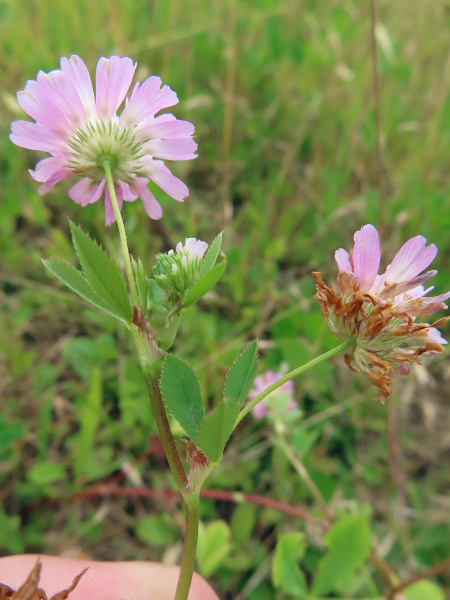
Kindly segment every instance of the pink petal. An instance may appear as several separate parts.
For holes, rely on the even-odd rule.
[[[91,78],[89,72],[81,58],[73,54],[68,60],[66,57],[61,58],[61,69],[71,83],[81,101],[87,119],[90,119],[96,115],[95,108],[95,100]]]
[[[94,182],[91,178],[83,178],[70,188],[68,195],[74,201],[84,207],[99,200],[102,194],[105,182],[104,178],[99,184]]]
[[[114,210],[112,204],[108,186],[105,186],[105,225],[108,227],[112,225],[116,220]],[[121,187],[116,187],[115,190],[119,208],[121,212],[123,204],[122,189]]]
[[[131,97],[120,118],[125,125],[130,125],[139,123],[150,117],[154,116],[157,112],[163,109],[174,105],[178,103],[177,95],[168,86],[164,86],[161,90],[161,78],[153,76],[145,80],[141,86],[135,88]]]
[[[54,157],[53,156],[43,159],[37,163],[35,171],[29,170],[30,175],[38,182],[45,182],[52,177],[59,171],[65,167],[65,157],[61,156]]]
[[[118,184],[122,189],[122,194],[124,201],[133,201],[137,199],[138,195],[131,187],[130,185],[119,180]]]
[[[147,185],[148,184],[148,180],[144,178],[135,178],[132,183],[131,186],[141,199],[143,203],[146,212],[151,219],[157,220],[161,218],[163,213],[162,209],[159,203],[154,196],[150,191]]]
[[[177,139],[173,140],[151,140],[144,145],[145,149],[153,156],[167,160],[188,160],[196,158],[195,150],[197,149],[197,144],[191,139],[184,139],[180,140]]]
[[[339,271],[344,271],[353,272],[352,264],[350,264],[348,252],[341,248],[335,252],[335,259],[338,265]]]
[[[96,76],[96,108],[98,116],[102,119],[107,120],[111,119],[124,99],[132,81],[136,66],[129,57],[121,58],[117,56],[113,56],[109,59],[101,57],[97,65]]]
[[[437,274],[437,270],[431,270],[424,274],[416,277],[415,278],[390,285],[386,285],[379,291],[378,296],[381,298],[394,298],[411,290],[424,283]]]
[[[428,336],[427,336],[429,341],[436,342],[442,345],[444,345],[448,343],[442,336],[440,332],[437,328],[431,327],[428,330]]]
[[[396,255],[392,262],[388,267],[385,274],[384,279],[390,283],[397,283],[406,281],[413,278],[429,266],[434,259],[437,253],[437,249],[436,245],[432,244],[426,248],[426,239],[422,236],[416,236],[405,243]]]
[[[377,275],[380,263],[381,254],[378,233],[374,226],[369,224],[362,227],[361,230],[356,232],[354,236],[355,245],[352,256],[353,264],[353,270],[357,277],[359,285],[361,290],[369,290],[374,282]]]
[[[63,74],[59,71],[53,71],[52,74],[38,73],[38,81],[28,81],[24,91],[17,93],[18,102],[24,111],[28,114],[35,120],[37,124],[42,125],[45,129],[57,134],[65,138],[73,132],[74,128],[70,121],[70,115],[74,112],[72,107],[67,102],[59,90],[60,87],[68,87]],[[70,93],[66,90],[63,92],[67,95]]]
[[[155,182],[161,189],[177,201],[183,201],[189,194],[189,189],[179,178],[175,177],[162,161],[150,160],[152,161],[147,161],[149,166],[147,169],[147,173],[151,180]]]
[[[171,119],[157,117],[152,124],[146,126],[138,130],[138,134],[141,139],[181,139],[190,138],[194,133],[195,129],[193,124],[187,121],[178,120],[170,114]],[[168,117],[170,115],[163,115],[164,117]]]
[[[60,181],[67,178],[73,177],[73,170],[69,168],[64,168],[56,172],[39,187],[38,191],[40,195],[44,195],[56,184]]]
[[[57,150],[65,149],[66,145],[64,139],[52,133],[40,125],[34,123],[23,121],[14,121],[11,126],[12,132],[10,136],[11,141],[18,146],[29,149],[53,153]]]

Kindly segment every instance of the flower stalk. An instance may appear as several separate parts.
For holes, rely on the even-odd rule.
[[[113,180],[110,162],[106,160],[102,163],[104,168],[112,205],[118,226],[120,239],[127,277],[133,304],[137,308],[139,308],[139,301],[131,263],[125,228],[118,203]]]
[[[353,339],[350,339],[333,349],[313,359],[307,363],[291,371],[273,383],[246,405],[239,414],[236,420],[234,427],[234,429],[253,408],[255,406],[275,390],[288,381],[305,372],[324,361],[337,355],[347,349],[355,343]]]

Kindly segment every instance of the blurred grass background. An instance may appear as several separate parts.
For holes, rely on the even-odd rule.
[[[292,368],[337,344],[324,325],[313,298],[312,270],[322,270],[326,281],[335,276],[334,249],[351,246],[352,235],[363,223],[380,223],[370,33],[370,3],[353,0],[228,1],[213,4],[204,0],[124,1],[0,0],[0,403],[0,552],[4,554],[28,551],[119,560],[134,559],[179,560],[182,516],[176,502],[167,516],[165,503],[123,498],[60,503],[57,509],[24,510],[28,503],[73,493],[94,482],[107,480],[147,449],[156,432],[142,379],[124,331],[65,290],[42,268],[40,257],[52,256],[74,261],[67,219],[77,221],[118,258],[117,232],[105,229],[102,203],[82,209],[69,199],[64,181],[42,200],[27,170],[42,156],[13,146],[8,137],[11,120],[24,118],[14,96],[40,70],[58,69],[60,56],[80,55],[92,72],[100,55],[128,55],[138,62],[137,80],[158,73],[181,99],[172,112],[196,125],[199,159],[173,167],[192,191],[182,206],[157,190],[165,214],[160,222],[149,221],[139,202],[124,207],[131,249],[150,267],[153,255],[192,235],[210,242],[222,228],[229,267],[217,290],[186,316],[175,351],[196,367],[211,405],[222,389],[224,374],[247,339],[260,335],[262,371],[286,363]],[[443,354],[400,381],[387,407],[373,402],[369,385],[346,370],[342,360],[321,366],[296,383],[296,397],[305,416],[300,430],[314,435],[305,460],[324,496],[338,507],[367,504],[371,508],[373,531],[379,551],[401,576],[443,560],[448,552],[449,472],[450,452],[448,390],[450,370]],[[444,0],[388,1],[377,1],[383,183],[386,193],[382,235],[384,266],[406,239],[420,233],[438,245],[436,292],[447,291],[450,268],[450,216],[448,151],[450,136],[450,4]],[[262,600],[275,597],[270,581],[270,558],[278,532],[305,528],[302,522],[250,504],[228,505],[210,500],[203,502],[203,521],[225,520],[232,528],[223,555],[210,573],[221,598]],[[281,455],[267,443],[268,428],[249,419],[233,437],[222,468],[209,480],[209,487],[258,493],[318,510]],[[128,469],[128,483],[162,489],[171,483],[157,445],[149,460]],[[321,549],[313,545],[308,558],[312,571]],[[449,592],[450,578],[441,577],[441,584]]]

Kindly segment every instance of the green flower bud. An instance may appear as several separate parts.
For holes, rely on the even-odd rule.
[[[166,254],[158,254],[156,257],[156,263],[153,269],[154,278],[158,285],[167,292],[179,295],[191,288],[198,279],[201,271],[202,259],[208,247],[208,243],[192,238],[186,238],[184,248],[181,242],[177,244],[175,253],[172,249]]]

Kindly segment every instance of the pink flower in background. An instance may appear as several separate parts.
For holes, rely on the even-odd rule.
[[[342,248],[336,251],[335,256],[339,269],[337,279],[340,295],[324,284],[320,273],[313,273],[316,283],[316,298],[321,302],[321,310],[328,327],[343,340],[354,338],[355,342],[351,356],[346,354],[346,362],[351,369],[359,373],[363,372],[377,388],[382,399],[391,393],[392,373],[394,366],[398,366],[400,374],[405,374],[409,372],[411,362],[420,363],[419,356],[425,354],[432,356],[441,351],[447,342],[436,328],[442,326],[448,321],[448,317],[442,318],[433,323],[416,323],[416,317],[430,316],[439,310],[448,308],[443,302],[450,297],[450,292],[434,297],[425,297],[434,287],[424,288],[423,284],[438,272],[434,270],[421,274],[433,261],[437,253],[437,247],[433,244],[426,246],[426,239],[422,236],[416,236],[404,244],[382,276],[378,274],[381,256],[378,233],[373,225],[366,225],[354,235],[354,248],[349,253]]]
[[[11,139],[16,145],[33,150],[48,152],[51,156],[40,161],[30,175],[41,184],[39,192],[44,195],[59,181],[74,177],[82,177],[69,191],[69,195],[76,203],[86,206],[105,196],[105,225],[110,226],[115,220],[102,162],[108,160],[111,166],[119,207],[126,201],[133,201],[140,197],[147,213],[154,220],[162,217],[162,208],[147,186],[150,179],[175,200],[182,201],[190,194],[187,186],[170,172],[162,160],[189,160],[195,158],[196,144],[193,139],[194,127],[191,123],[177,119],[171,114],[155,115],[160,111],[178,103],[177,95],[167,86],[161,87],[161,78],[153,76],[135,85],[119,117],[117,112],[129,91],[136,67],[130,58],[100,58],[96,72],[96,92],[95,97],[90,75],[83,61],[77,56],[61,59],[61,69],[49,73],[39,72],[36,81],[28,81],[24,91],[18,93],[18,101],[23,109],[35,122],[17,121],[12,123]]]
[[[294,385],[292,380],[288,380],[263,400],[253,407],[251,411],[253,415],[256,419],[263,419],[269,412],[269,408],[267,405],[267,401],[274,400],[278,397],[285,395],[288,395],[290,399],[285,411],[290,411],[296,409],[298,406],[293,398],[294,394]],[[280,379],[285,374],[282,372],[276,372],[269,370],[262,375],[255,378],[253,386],[248,395],[249,399],[254,399],[268,387]]]

